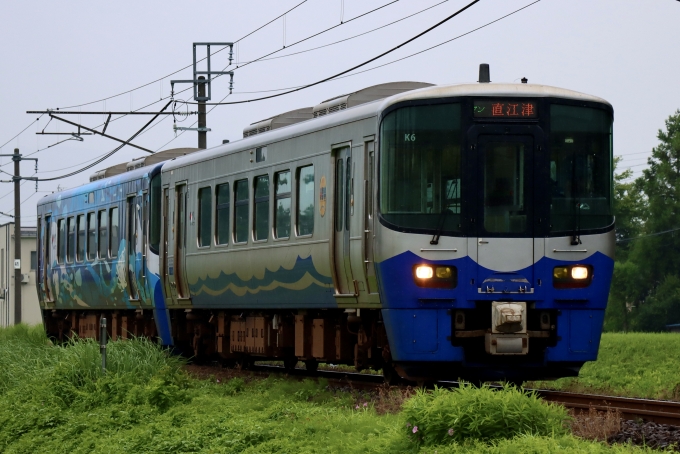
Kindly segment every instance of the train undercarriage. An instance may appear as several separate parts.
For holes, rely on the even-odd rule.
[[[294,368],[299,361],[303,362],[308,370],[316,370],[319,363],[352,365],[359,371],[367,368],[380,369],[391,360],[386,334],[379,310],[356,309],[338,310],[265,310],[259,311],[225,310],[175,309],[170,311],[171,326],[174,341],[173,350],[198,362],[219,361],[225,364],[246,366],[256,361],[283,361],[287,368]],[[114,340],[141,337],[159,339],[152,310],[137,309],[114,311],[50,310],[44,312],[44,323],[48,335],[57,342],[63,342],[73,337],[99,339],[99,325],[102,317],[106,317],[109,338]]]

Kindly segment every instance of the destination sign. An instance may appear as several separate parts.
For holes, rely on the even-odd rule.
[[[537,102],[520,100],[513,101],[503,100],[474,100],[473,117],[478,118],[484,118],[529,119],[538,117],[538,109]]]

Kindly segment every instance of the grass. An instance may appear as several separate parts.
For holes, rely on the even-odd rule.
[[[526,384],[526,386],[554,389],[569,391],[644,398],[672,400],[680,400],[680,337],[678,333],[603,333],[597,362],[586,363],[577,378],[566,378],[554,381],[534,382]]]
[[[529,452],[629,452],[630,448],[583,440],[568,433],[569,419],[561,408],[545,404],[513,388],[498,392],[470,387],[455,391],[437,390],[433,392],[395,393],[387,389],[372,394],[329,388],[323,380],[298,382],[281,378],[258,379],[246,374],[231,378],[205,377],[199,380],[187,374],[181,360],[169,356],[158,346],[142,339],[109,343],[107,374],[101,374],[98,345],[91,341],[75,341],[63,347],[52,346],[39,328],[20,327],[0,331],[0,453],[118,453],[171,453],[190,452],[213,453],[432,453],[493,452],[498,453]]]

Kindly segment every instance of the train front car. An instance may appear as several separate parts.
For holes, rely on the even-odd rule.
[[[73,189],[48,195],[38,203],[38,266],[36,284],[46,332],[53,338],[62,341],[75,334],[81,337],[98,338],[100,318],[106,317],[109,336],[114,338],[136,336],[158,337],[164,345],[173,344],[160,281],[158,252],[160,237],[160,164],[95,181]]]
[[[478,84],[429,88],[392,97],[384,103],[380,121],[377,207],[379,222],[375,234],[375,260],[392,363],[401,375],[418,379],[465,378],[473,380],[504,379],[515,381],[575,376],[584,362],[596,360],[614,261],[614,220],[612,210],[612,106],[603,99],[563,89],[529,84]]]

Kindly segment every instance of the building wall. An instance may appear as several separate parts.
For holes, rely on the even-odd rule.
[[[22,250],[21,270],[14,270],[14,223],[8,223],[0,226],[0,326],[14,325],[14,315],[15,287],[14,278],[15,272],[28,275],[28,282],[21,284],[22,316],[22,322],[30,325],[41,324],[42,320],[36,287],[36,269],[32,269],[31,254],[36,252],[36,227],[22,227],[21,252]],[[37,267],[37,257],[35,257],[33,267]]]

